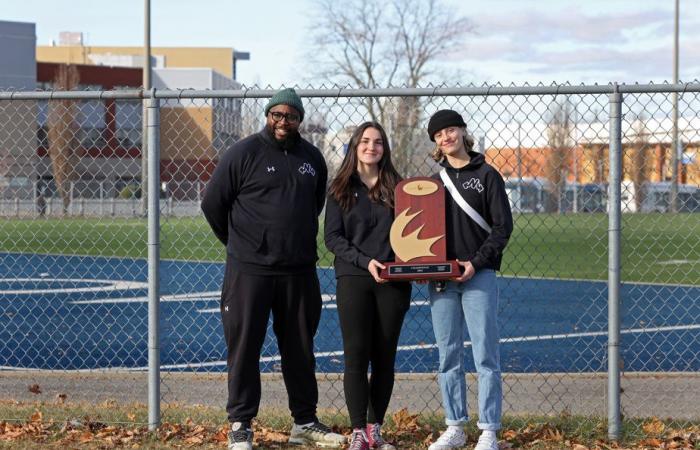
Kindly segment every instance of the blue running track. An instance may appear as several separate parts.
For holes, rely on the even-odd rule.
[[[0,370],[43,369],[67,370],[116,369],[146,370],[147,365],[147,263],[142,259],[16,254],[0,254]],[[504,372],[597,372],[606,370],[607,332],[607,288],[605,282],[499,277],[502,363]],[[700,371],[700,287],[624,283],[622,289],[622,354],[626,371]],[[225,371],[225,352],[218,309],[223,263],[163,261],[161,267],[161,362],[165,370],[188,371]],[[438,363],[425,288],[415,286],[413,294],[413,303],[403,327],[397,359],[397,372],[434,372]],[[324,310],[316,339],[318,372],[343,372],[342,347],[334,299],[335,285],[332,269],[318,268],[324,298]],[[266,372],[278,371],[280,362],[271,328],[261,358],[261,369]],[[466,358],[467,370],[474,370],[470,358]]]

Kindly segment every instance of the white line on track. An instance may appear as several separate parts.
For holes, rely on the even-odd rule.
[[[0,278],[0,282],[27,283],[33,282],[80,283],[95,283],[99,286],[72,287],[37,289],[26,289],[0,290],[0,295],[17,295],[71,293],[98,292],[107,291],[138,289],[144,289],[148,287],[148,283],[134,281],[112,280],[89,279],[44,278]]]
[[[525,280],[550,281],[557,282],[561,281],[574,282],[586,282],[594,284],[602,284],[607,286],[608,281],[603,279],[574,278],[560,277],[561,278],[542,276],[543,277],[530,275],[524,276],[520,276],[505,274],[498,274],[498,279],[504,279]],[[698,284],[663,283],[659,282],[626,281],[621,281],[621,285],[636,286],[651,286],[677,288],[698,288]]]
[[[205,292],[189,293],[185,294],[163,295],[160,297],[161,302],[183,302],[187,301],[191,302],[220,300],[220,291],[207,291]],[[132,303],[148,303],[148,296],[142,296],[140,297],[110,298],[90,300],[79,300],[69,302],[72,304],[109,304]]]
[[[211,301],[220,301],[221,291],[207,291],[205,292],[200,292],[183,294],[161,295],[161,302],[188,302]],[[131,303],[148,303],[148,297],[142,296],[140,297],[112,298],[89,300],[70,301],[71,304],[108,304]],[[324,302],[328,302],[334,299],[335,295],[325,294],[321,296]],[[219,312],[219,308],[200,309],[198,312],[203,312],[210,313]]]
[[[331,294],[322,294],[322,302],[324,303],[322,306],[323,309],[337,309],[337,304],[334,303],[335,295]],[[201,309],[198,309],[197,312],[206,314],[209,313],[217,313],[221,312],[219,308],[205,308]]]
[[[571,333],[545,335],[529,336],[505,338],[501,339],[501,343],[510,343],[567,339],[586,337],[592,337],[607,336],[607,331],[593,332]],[[684,325],[648,328],[641,328],[622,330],[620,334],[636,334],[673,331],[694,330],[700,330],[700,324],[694,324],[692,325]],[[160,369],[165,370],[187,369],[225,366],[227,361],[211,361],[209,362],[162,365]],[[125,368],[96,369],[81,369],[74,372],[125,371],[139,372],[147,371],[149,367]],[[436,344],[419,344],[415,345],[398,346],[398,351],[424,350],[437,348]],[[318,358],[329,357],[338,357],[343,355],[343,351],[331,351],[327,352],[318,352],[314,355]],[[279,355],[260,357],[260,362],[272,362],[281,360]],[[40,370],[38,369],[25,369],[0,366],[0,370]],[[472,343],[469,341],[464,341],[464,347],[469,347]]]

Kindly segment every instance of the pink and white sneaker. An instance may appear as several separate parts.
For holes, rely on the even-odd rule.
[[[367,436],[363,429],[354,429],[351,436],[349,445],[348,450],[369,450],[369,444]]]
[[[369,444],[369,448],[373,449],[386,450],[396,450],[395,446],[387,442],[382,438],[381,433],[381,424],[377,423],[372,424],[368,424],[366,430],[367,435]]]

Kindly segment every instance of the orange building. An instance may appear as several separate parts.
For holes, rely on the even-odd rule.
[[[546,128],[540,126],[522,130],[521,142],[534,145],[519,146],[509,129],[487,133],[487,141],[493,142],[486,152],[487,160],[497,168],[505,178],[529,177],[536,178],[549,178],[547,172],[552,170],[551,160],[558,151],[562,178],[569,183],[607,183],[609,171],[609,159],[607,127],[601,124],[580,124],[580,131],[570,133],[575,136],[566,147],[554,150],[548,145]],[[641,179],[651,182],[669,181],[672,177],[671,128],[670,119],[644,120],[643,129],[650,132],[636,133],[631,130],[641,128],[632,123],[623,135],[622,144],[623,157],[622,162],[623,167],[622,174],[623,180]],[[681,118],[679,122],[679,138],[684,152],[678,162],[679,182],[683,184],[700,185],[700,132],[700,118],[689,119]]]

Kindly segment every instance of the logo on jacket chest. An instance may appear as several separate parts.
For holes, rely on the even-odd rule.
[[[471,189],[475,190],[479,193],[483,192],[484,188],[479,179],[477,178],[472,178],[462,183],[462,185],[463,189],[467,190]]]
[[[315,176],[315,169],[308,163],[303,163],[298,169],[301,174],[304,175],[308,174],[312,176]]]

